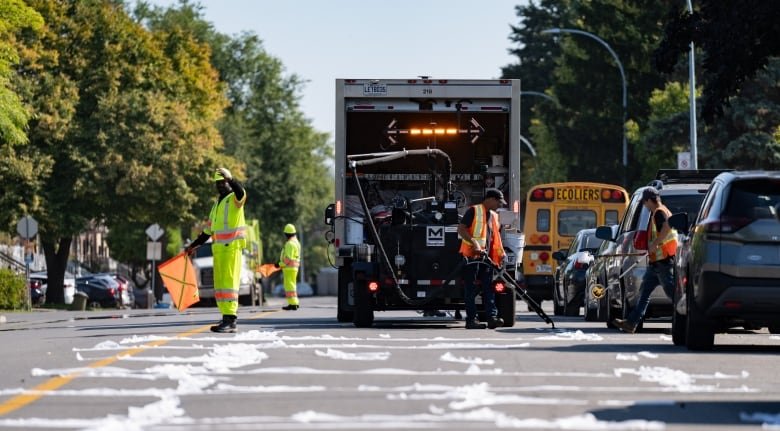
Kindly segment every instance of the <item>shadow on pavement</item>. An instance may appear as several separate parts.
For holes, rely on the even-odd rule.
[[[750,401],[675,401],[670,403],[641,403],[625,407],[596,410],[591,412],[597,419],[604,421],[621,421],[636,420],[659,421],[667,424],[724,425],[756,425],[765,422],[776,424],[778,412],[780,412],[780,402]],[[774,421],[766,417],[762,419],[760,414],[774,417]]]

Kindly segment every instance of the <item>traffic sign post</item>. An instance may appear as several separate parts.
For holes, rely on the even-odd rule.
[[[164,230],[156,223],[149,226],[145,231],[147,235],[152,241],[147,243],[147,259],[152,261],[152,268],[151,291],[155,292],[156,272],[156,261],[161,259],[162,255],[161,250],[161,245],[158,241],[164,233]]]
[[[25,293],[25,306],[27,310],[31,310],[32,306],[31,301],[31,295],[29,287],[30,279],[30,269],[31,257],[28,257],[29,241],[38,234],[38,223],[32,216],[24,216],[17,224],[17,232],[25,241],[24,253],[25,255],[25,272],[26,288],[24,289]]]
[[[677,155],[677,162],[679,170],[690,170],[692,165],[691,162],[691,152],[679,152]]]

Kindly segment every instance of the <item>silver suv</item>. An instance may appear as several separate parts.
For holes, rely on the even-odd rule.
[[[771,333],[779,333],[780,327],[780,171],[725,172],[716,177],[709,189],[697,217],[690,228],[685,217],[676,213],[670,220],[670,225],[691,236],[680,248],[677,271],[678,275],[673,322],[673,342],[678,345],[684,344],[691,350],[710,350],[714,343],[714,334],[735,327],[750,329],[768,327]]]
[[[698,211],[708,187],[713,178],[723,171],[719,170],[680,171],[674,170],[659,170],[656,179],[648,186],[638,188],[632,195],[629,205],[620,223],[616,235],[608,225],[597,228],[596,237],[616,243],[613,256],[599,257],[608,260],[603,264],[606,268],[606,297],[601,299],[607,303],[606,317],[607,327],[614,327],[612,323],[614,319],[626,319],[638,302],[640,285],[647,267],[648,230],[650,213],[641,203],[641,197],[644,190],[649,187],[654,187],[659,190],[662,202],[673,213],[687,213],[692,221]],[[672,314],[672,303],[659,284],[652,293],[645,318],[662,317],[669,318]]]

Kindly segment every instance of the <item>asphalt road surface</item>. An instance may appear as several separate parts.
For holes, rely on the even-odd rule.
[[[496,330],[464,330],[464,323],[449,317],[426,317],[414,312],[377,313],[375,328],[363,329],[336,322],[335,297],[307,297],[298,311],[280,311],[281,299],[273,298],[269,306],[240,309],[237,334],[212,334],[207,328],[219,318],[216,308],[193,308],[182,314],[174,310],[132,310],[89,312],[43,311],[28,313],[1,313],[0,430],[191,430],[498,429],[661,430],[780,429],[780,377],[776,368],[780,338],[765,331],[739,331],[716,336],[714,352],[696,353],[672,345],[668,322],[649,322],[641,333],[630,335],[607,329],[603,323],[585,322],[580,318],[557,318],[554,330],[534,314],[522,311],[515,327]]]

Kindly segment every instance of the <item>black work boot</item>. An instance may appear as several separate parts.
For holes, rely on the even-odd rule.
[[[487,325],[489,329],[494,329],[499,327],[503,327],[504,323],[503,319],[499,317],[495,316],[491,316],[488,321]]]
[[[298,309],[300,307],[297,305],[289,304],[286,306],[282,307],[283,310],[292,311],[294,311]]]
[[[486,327],[485,323],[481,323],[475,318],[470,318],[472,319],[467,318],[466,320],[466,324],[465,325],[466,329],[485,329]]]
[[[224,315],[222,321],[217,325],[213,326],[210,328],[212,332],[223,333],[232,333],[236,332],[236,316],[232,315]]]

